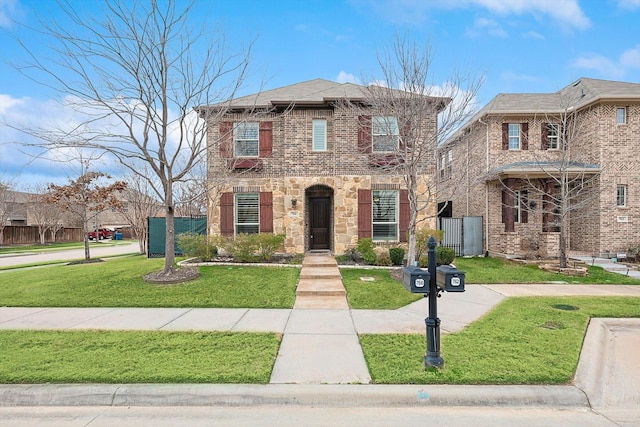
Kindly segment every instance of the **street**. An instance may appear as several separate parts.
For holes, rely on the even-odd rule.
[[[155,427],[174,426],[322,426],[469,426],[479,427],[488,426],[496,427],[517,425],[521,427],[533,426],[576,427],[605,426],[640,426],[640,421],[626,423],[624,414],[606,414],[612,419],[584,408],[544,408],[478,407],[337,407],[284,405],[264,405],[266,406],[175,407],[0,407],[0,423],[4,426],[57,426],[72,427],[89,426],[93,427],[110,426],[151,426]],[[639,419],[637,410],[635,416],[628,415],[627,419]]]
[[[66,262],[71,260],[84,259],[84,247],[76,249],[60,250],[41,252],[34,252],[4,255],[0,256],[0,267],[4,267],[15,266],[38,263],[46,263],[54,261]],[[137,241],[115,245],[110,245],[107,240],[105,243],[90,242],[90,254],[92,258],[98,258],[102,256],[107,256],[120,255],[139,252],[139,245]]]

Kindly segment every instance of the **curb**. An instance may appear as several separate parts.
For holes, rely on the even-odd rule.
[[[286,384],[248,385],[196,384],[43,384],[39,385],[0,385],[0,407],[34,406],[231,406],[286,405],[324,407],[400,407],[445,406],[518,407],[580,407],[589,408],[589,402],[585,394],[575,386],[527,386],[513,385],[499,386],[491,385],[469,386],[434,385],[310,385]]]

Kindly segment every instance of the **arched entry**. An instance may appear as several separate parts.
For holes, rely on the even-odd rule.
[[[333,189],[324,185],[315,185],[307,189],[305,194],[307,210],[306,211],[307,234],[306,238],[308,250],[331,250],[333,237]]]

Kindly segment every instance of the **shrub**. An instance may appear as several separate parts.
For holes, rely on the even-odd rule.
[[[376,265],[381,266],[392,266],[393,264],[392,260],[389,254],[387,253],[383,253],[379,255],[378,254],[376,261],[375,260]]]
[[[217,239],[213,236],[207,236],[202,234],[186,233],[182,233],[177,236],[177,245],[184,255],[191,257],[197,257],[204,261],[210,261],[218,254]]]
[[[453,248],[438,246],[436,249],[436,266],[452,264],[455,258],[455,251]],[[425,254],[420,257],[418,265],[421,268],[428,268],[428,256],[426,252]]]
[[[451,264],[455,258],[455,251],[453,248],[438,246],[436,249],[436,263],[438,266]]]
[[[404,260],[405,250],[402,248],[398,247],[394,247],[389,249],[389,256],[391,260],[393,265],[402,265]]]
[[[270,261],[277,249],[281,247],[284,242],[286,238],[284,234],[280,234],[260,233],[258,236],[258,249],[261,259],[265,261]]]
[[[229,246],[229,251],[236,262],[255,262],[259,260],[257,254],[259,246],[258,238],[258,234],[251,234],[241,233],[236,236],[233,242]]]
[[[371,238],[363,238],[358,241],[358,250],[362,258],[366,264],[372,265],[376,265],[377,256],[374,250],[375,246]]]
[[[444,230],[426,229],[421,229],[416,231],[416,257],[419,259],[422,255],[426,255],[428,250],[427,245],[429,237],[433,236],[438,244],[441,242],[444,236]]]

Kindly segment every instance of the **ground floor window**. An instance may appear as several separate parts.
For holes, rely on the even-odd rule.
[[[258,193],[237,193],[235,196],[235,230],[236,234],[245,233],[251,234],[252,233],[259,233],[260,205]]]
[[[398,241],[398,220],[399,216],[398,201],[398,191],[394,190],[374,190],[372,196],[372,237],[374,241]]]

